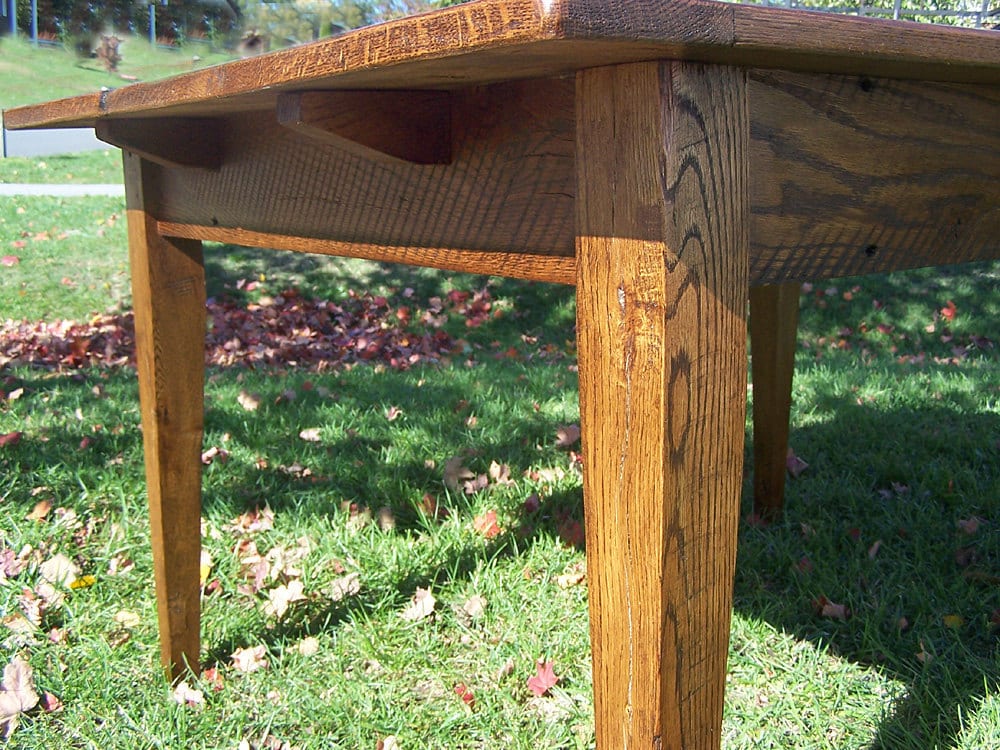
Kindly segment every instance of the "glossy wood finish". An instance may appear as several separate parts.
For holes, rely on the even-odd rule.
[[[199,669],[201,456],[203,428],[203,389],[206,294],[201,242],[166,238],[158,232],[154,215],[156,188],[149,180],[149,163],[127,151],[124,156],[129,244],[141,410],[162,661],[171,677]]]
[[[745,73],[736,69],[687,63],[645,63],[581,72],[578,81],[578,334],[588,567],[598,747],[707,748],[719,747],[725,679],[743,451],[746,386],[746,302],[748,290],[748,133]]]
[[[754,512],[763,519],[772,520],[779,518],[783,510],[791,398],[801,284],[796,283],[779,284],[750,289],[750,319],[753,398]]]
[[[754,352],[757,509],[769,515],[780,510],[793,353],[796,281],[1000,257],[1000,34],[691,0],[479,0],[437,12],[178,77],[6,112],[6,127],[97,126],[102,137],[131,151],[126,166],[142,404],[164,664],[198,664],[199,497],[204,293],[199,241],[231,242],[577,284],[581,396],[597,730],[601,749],[719,747],[744,429],[746,302],[750,287]]]

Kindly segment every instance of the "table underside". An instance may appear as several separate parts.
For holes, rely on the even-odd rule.
[[[153,160],[153,195],[145,197],[166,236],[365,258],[565,283],[575,283],[575,79],[561,77],[486,85],[447,92],[393,92],[393,107],[381,106],[378,92],[308,92],[316,114],[295,118],[271,110],[208,118],[104,122],[97,128],[102,137]],[[1000,253],[1000,130],[997,126],[1000,86],[922,82],[750,69],[747,92],[750,123],[750,281],[756,285],[879,272],[984,259]]]

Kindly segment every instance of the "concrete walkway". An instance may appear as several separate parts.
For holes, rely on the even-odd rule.
[[[0,184],[0,196],[43,196],[56,197],[101,196],[124,196],[124,185],[118,184]]]

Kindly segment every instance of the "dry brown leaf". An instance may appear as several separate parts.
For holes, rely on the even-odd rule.
[[[240,672],[247,673],[251,673],[261,669],[267,668],[268,664],[266,657],[266,647],[261,645],[251,647],[241,648],[234,651],[230,658],[234,669]]]
[[[52,507],[52,502],[48,499],[43,499],[36,504],[31,512],[27,513],[26,520],[41,521],[45,519]]]
[[[558,427],[556,431],[556,437],[555,446],[561,448],[568,448],[573,446],[576,442],[580,440],[581,432],[579,425],[572,424]]]
[[[436,601],[429,589],[418,588],[410,604],[401,614],[404,619],[415,622],[422,620],[432,615],[436,604]]]
[[[463,460],[461,456],[454,456],[446,461],[443,471],[443,479],[445,486],[454,491],[460,491],[463,481],[475,478],[475,474],[463,465]]]
[[[317,427],[303,429],[299,434],[299,437],[303,440],[310,442],[321,442],[321,429]]]
[[[280,585],[268,592],[268,601],[264,606],[264,611],[267,616],[273,616],[279,620],[286,614],[292,603],[306,599],[304,592],[304,586],[299,579],[290,580],[287,585]]]
[[[241,390],[237,398],[238,402],[242,408],[248,411],[254,411],[258,409],[261,402],[261,398],[259,394],[247,392],[246,390]]]
[[[483,616],[488,603],[486,599],[479,595],[473,595],[462,606],[463,611],[472,619],[477,619]]]
[[[43,579],[55,585],[68,587],[75,581],[80,570],[69,558],[60,553],[48,559],[39,566],[39,573]]]
[[[786,467],[788,472],[792,478],[797,478],[808,468],[809,464],[796,455],[790,446],[787,451],[786,462]]]
[[[329,588],[329,596],[332,601],[337,602],[349,596],[356,595],[360,590],[360,577],[359,573],[355,572],[334,579]]]
[[[186,681],[181,681],[172,692],[172,698],[177,704],[193,707],[204,705],[204,696],[202,692],[189,686]]]
[[[4,668],[3,677],[0,683],[0,730],[5,738],[9,737],[16,727],[19,715],[35,707],[39,701],[39,696],[34,687],[33,676],[33,671],[30,665],[19,656],[14,656],[10,663]]]
[[[565,589],[583,583],[586,579],[586,563],[583,561],[579,561],[568,566],[562,574],[556,577],[556,582],[558,586]]]

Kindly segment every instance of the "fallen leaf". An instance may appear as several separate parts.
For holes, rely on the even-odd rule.
[[[586,580],[586,562],[581,560],[573,563],[566,568],[563,573],[556,577],[556,583],[561,588],[567,588],[581,584]]]
[[[952,300],[947,300],[945,307],[941,308],[940,311],[941,316],[949,322],[954,321],[957,313],[957,308],[955,304]]]
[[[304,586],[299,579],[289,581],[287,585],[280,585],[268,592],[268,601],[264,607],[265,614],[274,617],[279,620],[284,616],[292,603],[306,599],[304,592]]]
[[[944,625],[953,630],[959,630],[965,623],[964,618],[959,615],[952,614],[950,615],[945,615],[942,619]]]
[[[218,692],[223,691],[225,681],[223,673],[215,666],[202,670],[201,678],[202,682],[210,686],[213,691]]]
[[[247,534],[270,530],[273,528],[274,513],[267,505],[263,509],[256,507],[252,510],[244,512],[238,516],[228,525],[223,528],[224,530]]]
[[[360,592],[360,574],[356,572],[339,577],[333,580],[328,589],[329,597],[333,602],[340,601],[346,597],[355,595]]]
[[[85,575],[79,577],[71,583],[69,585],[70,589],[75,590],[89,588],[95,585],[96,581],[96,577],[92,575]]]
[[[581,432],[579,425],[573,424],[558,427],[556,431],[556,437],[555,446],[561,448],[568,448],[572,446],[580,440]]]
[[[39,567],[39,573],[43,579],[55,585],[59,585],[68,587],[75,581],[80,570],[69,558],[60,553],[42,563]]]
[[[139,615],[133,612],[125,610],[121,610],[114,615],[114,621],[123,627],[129,629],[137,627],[141,624],[141,619]]]
[[[396,406],[391,406],[386,410],[385,415],[386,419],[391,422],[394,421],[403,414],[403,410]]]
[[[850,618],[851,614],[850,609],[845,605],[836,603],[831,601],[824,596],[821,596],[812,602],[814,610],[819,616],[837,620],[845,621]]]
[[[19,656],[15,656],[4,669],[2,681],[0,685],[0,725],[4,738],[8,738],[16,727],[19,715],[35,707],[39,700],[39,696],[34,687],[33,676],[33,671],[29,664]]]
[[[56,696],[50,692],[44,691],[40,700],[40,705],[43,711],[47,713],[52,713],[60,711],[64,708],[62,701]]]
[[[559,679],[555,674],[553,668],[554,662],[550,660],[549,661],[539,660],[536,664],[536,674],[527,679],[527,687],[533,694],[539,697],[543,696],[553,687],[558,683]]]
[[[400,750],[400,746],[395,736],[394,735],[390,735],[377,741],[376,750]]]
[[[796,455],[790,446],[787,451],[786,460],[786,468],[789,474],[793,478],[797,478],[810,466],[806,462]]]
[[[957,520],[957,527],[966,534],[973,535],[977,533],[984,520],[976,516],[971,516],[970,518]]]
[[[483,514],[475,517],[473,524],[474,531],[487,539],[491,539],[501,534],[503,529],[497,524],[497,514],[495,510],[490,510]]]
[[[479,595],[473,595],[463,604],[462,609],[471,619],[477,619],[483,616],[488,603],[486,599]]]
[[[469,687],[464,683],[458,683],[454,688],[455,693],[470,709],[474,709],[475,705],[475,698],[473,693]]]
[[[922,639],[919,641],[920,651],[916,655],[917,660],[924,664],[928,663],[933,660],[933,655],[927,651],[923,640]]]
[[[308,636],[291,648],[301,656],[312,656],[318,653],[319,649],[319,642],[317,638],[313,636]]]
[[[320,428],[315,427],[313,428],[307,428],[300,431],[299,436],[301,439],[309,442],[321,442]]]
[[[11,255],[4,255],[0,260],[0,265],[7,267],[11,267],[19,264],[20,260],[19,256]]]
[[[204,705],[204,696],[202,692],[189,686],[186,681],[181,681],[172,692],[172,698],[176,703],[193,707]]]
[[[475,479],[475,474],[463,465],[463,460],[461,456],[454,456],[446,461],[443,471],[443,480],[446,487],[455,491],[459,491],[464,480]]]
[[[201,587],[204,587],[208,580],[213,564],[213,560],[210,553],[206,549],[202,549],[200,553],[199,578]]]
[[[256,393],[251,393],[245,390],[241,390],[237,397],[237,401],[242,408],[248,411],[254,411],[259,408],[261,401],[261,396]]]
[[[881,540],[876,540],[868,549],[867,555],[870,560],[874,560],[874,559],[878,553],[882,543]]]
[[[401,616],[405,619],[414,622],[422,620],[432,615],[436,604],[436,601],[429,589],[418,588],[415,593],[410,605],[402,612]]]
[[[0,447],[3,447],[17,445],[21,440],[24,433],[20,431],[15,431],[0,435]]]
[[[37,502],[32,511],[27,514],[26,520],[30,520],[39,521],[44,520],[52,508],[52,504],[51,500],[46,499]]]
[[[266,649],[264,645],[258,645],[252,647],[240,648],[233,652],[230,658],[232,663],[233,668],[240,672],[247,673],[251,673],[261,669],[267,668],[268,664],[266,657]]]

